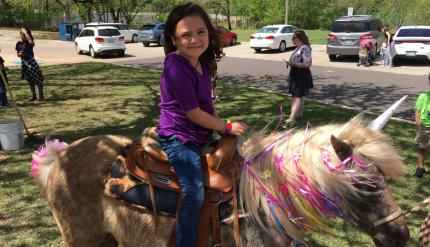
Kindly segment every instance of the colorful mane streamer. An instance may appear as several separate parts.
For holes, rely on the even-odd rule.
[[[262,222],[270,222],[275,224],[279,232],[299,241],[303,241],[306,231],[322,230],[327,232],[331,231],[334,218],[340,218],[347,219],[350,209],[348,200],[352,197],[360,196],[359,190],[353,185],[357,183],[364,183],[374,187],[372,166],[376,166],[386,175],[396,178],[402,171],[402,159],[391,146],[385,136],[380,133],[364,128],[361,124],[361,117],[358,116],[345,125],[329,125],[313,129],[308,125],[306,129],[295,133],[291,129],[281,133],[273,133],[269,135],[256,134],[245,142],[241,148],[241,153],[244,158],[244,171],[241,178],[241,198],[248,211],[263,228],[268,226]],[[339,159],[332,146],[330,140],[331,134],[355,147],[353,153],[343,160]],[[263,216],[258,208],[263,209]]]

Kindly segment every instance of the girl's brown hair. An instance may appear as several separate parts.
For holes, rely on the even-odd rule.
[[[183,4],[181,4],[175,7],[170,13],[167,19],[165,29],[165,53],[167,54],[176,51],[177,47],[173,44],[172,37],[175,38],[176,28],[177,23],[181,20],[187,16],[200,16],[205,23],[208,30],[209,40],[209,45],[205,52],[200,56],[199,60],[205,63],[210,64],[215,61],[219,61],[224,54],[221,48],[214,28],[210,20],[208,15],[201,6],[198,5],[191,2]]]

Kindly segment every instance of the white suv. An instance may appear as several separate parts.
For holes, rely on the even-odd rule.
[[[125,41],[128,42],[136,43],[139,41],[138,34],[138,30],[129,29],[127,26],[127,25],[120,23],[109,23],[95,22],[91,22],[93,23],[88,23],[84,26],[88,27],[92,27],[109,26],[118,28],[120,32],[124,37]]]
[[[125,47],[124,36],[122,36],[118,29],[113,27],[102,26],[104,27],[85,27],[78,36],[75,40],[76,52],[81,55],[84,52],[90,52],[91,57],[95,58],[99,54],[115,53],[120,56],[124,56],[125,52]]]

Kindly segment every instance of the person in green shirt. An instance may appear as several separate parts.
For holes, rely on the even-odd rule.
[[[418,177],[422,177],[425,172],[424,163],[425,165],[426,148],[427,150],[430,146],[430,89],[421,93],[416,101],[415,106],[416,111],[415,112],[415,118],[417,129],[417,134],[415,140],[418,146],[418,167],[413,174]],[[428,76],[429,84],[430,88],[430,72]]]

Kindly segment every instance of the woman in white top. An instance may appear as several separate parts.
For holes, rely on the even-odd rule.
[[[297,47],[287,63],[287,67],[289,66],[291,67],[288,80],[289,84],[289,92],[292,96],[291,111],[289,118],[285,121],[287,125],[294,122],[295,118],[303,115],[304,101],[304,96],[308,96],[310,88],[313,88],[313,82],[312,75],[310,69],[312,62],[312,58],[310,44],[309,40],[306,34],[303,30],[297,30],[292,37],[294,45]]]

